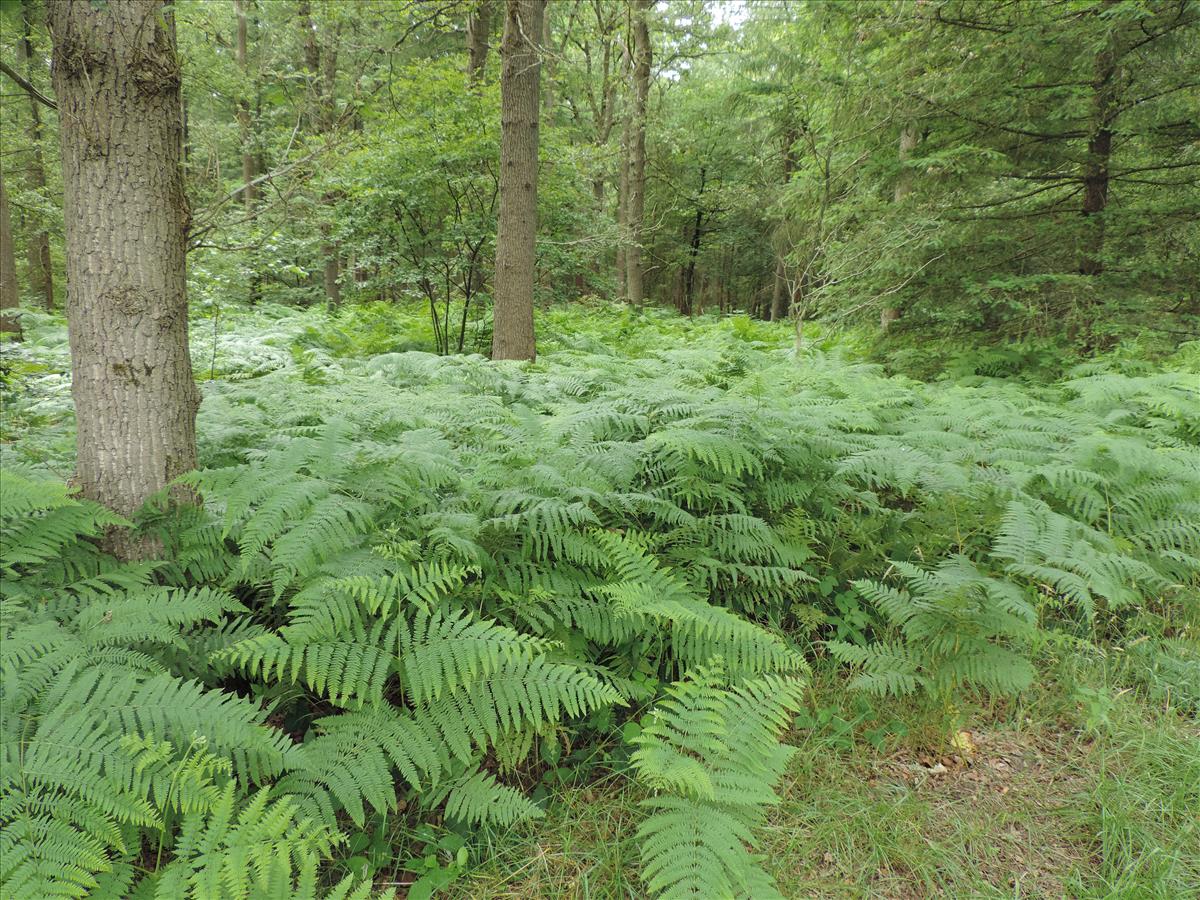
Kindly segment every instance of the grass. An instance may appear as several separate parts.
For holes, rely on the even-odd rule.
[[[1042,660],[1043,684],[1016,702],[962,711],[966,749],[929,750],[930,711],[909,705],[880,712],[847,694],[840,676],[818,673],[813,684],[812,709],[788,739],[797,750],[758,848],[784,896],[824,898],[1084,898],[1200,898],[1200,724],[1192,710],[1151,700],[1147,692],[1124,685],[1128,670],[1096,655],[1072,654],[1058,660]],[[639,819],[638,795],[620,776],[612,775],[581,790],[564,791],[551,800],[546,819],[496,840],[480,853],[484,860],[451,887],[455,898],[634,898],[643,896],[637,878],[637,850],[631,836]]]

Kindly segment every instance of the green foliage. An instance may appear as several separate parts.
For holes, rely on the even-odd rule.
[[[802,699],[799,681],[772,676],[726,687],[721,669],[700,669],[691,678],[673,685],[648,716],[631,761],[639,779],[656,793],[642,805],[653,812],[638,828],[643,864],[642,878],[650,892],[663,897],[760,898],[781,896],[746,845],[754,845],[753,829],[763,821],[766,807],[779,801],[773,790],[794,750],[778,742]]]
[[[892,564],[909,585],[909,590],[896,589],[874,581],[857,581],[855,587],[899,633],[899,642],[884,642],[864,647],[836,640],[827,644],[836,658],[863,668],[851,685],[880,695],[904,695],[919,689],[942,698],[967,685],[1002,693],[1014,693],[1028,687],[1035,673],[1029,662],[1005,644],[1029,639],[1033,635],[1036,616],[1033,606],[1018,586],[982,574],[968,559],[954,555],[931,572],[901,561]]]
[[[24,464],[3,470],[4,683],[5,834],[14,850],[5,882],[48,893],[200,890],[212,878],[253,891],[331,892],[338,832],[365,833],[398,816],[443,815],[464,831],[513,826],[542,812],[521,790],[539,765],[557,766],[557,747],[603,747],[646,704],[687,720],[638,744],[636,771],[660,792],[645,841],[648,882],[668,893],[714,865],[732,895],[765,893],[745,846],[775,780],[779,719],[813,649],[823,643],[860,670],[857,684],[884,695],[920,691],[951,703],[959,690],[1011,694],[1030,682],[1029,652],[1054,631],[1073,641],[1127,640],[1149,614],[1167,621],[1196,614],[1200,489],[1193,374],[1159,372],[1118,359],[1098,360],[1053,383],[1002,381],[973,374],[931,385],[891,376],[832,351],[791,351],[788,328],[594,305],[547,315],[553,337],[534,367],[408,351],[358,358],[372,344],[312,338],[355,320],[264,308],[223,325],[221,376],[206,383],[200,422],[204,468],[184,480],[205,499],[198,509],[145,511],[138,524],[161,537],[164,560],[122,565],[100,553],[94,538],[117,520]],[[1140,687],[1184,704],[1191,657],[1163,642]],[[66,419],[22,435],[22,458],[35,461],[70,428]],[[764,697],[763,720],[718,727],[703,710],[739,717],[748,697]],[[53,330],[45,327],[22,352],[50,366],[59,350]],[[315,841],[278,860],[277,839],[307,820]],[[20,418],[47,396],[17,381],[11,411]],[[702,805],[716,830],[698,838],[678,831]],[[236,355],[266,323],[269,353]],[[162,859],[135,871],[138,847],[163,845]],[[246,858],[246,867],[227,871],[217,857]]]

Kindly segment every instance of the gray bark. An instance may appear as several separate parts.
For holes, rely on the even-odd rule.
[[[540,56],[537,42],[541,35],[545,0],[507,0],[504,34],[502,43],[501,106],[501,138],[498,222],[494,294],[493,359],[534,359],[536,354],[533,315],[533,292],[536,258]]]
[[[82,495],[127,516],[177,476],[196,467],[195,416],[201,399],[193,379],[188,346],[185,245],[190,216],[181,169],[180,75],[173,24],[161,0],[111,0],[105,5],[54,0],[48,6],[53,48],[53,81],[60,114],[68,284],[68,317],[77,430],[77,483]],[[107,538],[107,547],[121,557],[132,558],[152,553],[156,547],[118,530]]]

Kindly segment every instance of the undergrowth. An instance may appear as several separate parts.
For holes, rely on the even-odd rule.
[[[163,560],[118,565],[92,542],[113,517],[66,492],[71,432],[61,323],[31,315],[28,345],[4,352],[3,885],[9,896],[364,896],[402,884],[417,898],[461,876],[490,833],[545,815],[547,786],[613,772],[641,786],[645,807],[631,819],[645,889],[664,896],[766,896],[773,882],[754,846],[790,754],[780,746],[813,660],[846,662],[869,695],[932,697],[951,736],[970,698],[1014,696],[1036,684],[1034,660],[1050,646],[1128,647],[1119,674],[1138,695],[1190,707],[1200,562],[1200,403],[1194,371],[1140,370],[1094,361],[1053,382],[1019,383],[976,375],[930,384],[889,376],[826,342],[793,351],[791,330],[738,318],[693,321],[599,304],[548,313],[540,362],[530,367],[424,353],[417,314],[381,306],[329,316],[266,307],[196,322],[192,349],[205,394],[198,428],[203,469],[185,477],[205,502],[190,510],[148,509],[137,524],[161,536]],[[394,840],[407,828],[408,855],[398,864]]]

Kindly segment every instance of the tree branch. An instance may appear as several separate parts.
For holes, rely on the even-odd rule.
[[[52,109],[58,110],[55,102],[44,95],[31,83],[10,67],[0,59],[0,71],[11,79],[20,87],[26,91],[35,100]]]

